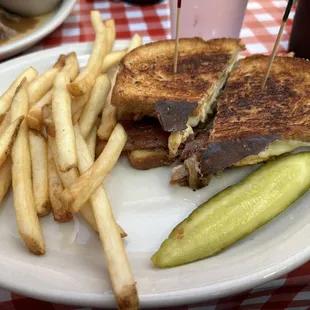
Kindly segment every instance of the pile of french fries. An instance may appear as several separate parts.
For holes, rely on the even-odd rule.
[[[113,289],[119,309],[139,309],[139,302],[136,287],[122,240],[127,235],[115,221],[109,201],[102,182],[116,163],[128,138],[121,124],[117,124],[115,108],[111,104],[111,95],[116,76],[115,72],[110,80],[108,72],[117,65],[127,53],[142,44],[141,36],[134,35],[127,50],[112,51],[116,35],[114,20],[102,21],[99,11],[91,11],[91,21],[96,36],[87,66],[80,71],[77,55],[73,51],[67,55],[60,55],[55,65],[39,75],[37,71],[31,67],[22,72],[0,98],[0,203],[12,184],[17,225],[20,235],[28,249],[39,256],[45,254],[45,244],[39,218],[52,213],[55,221],[60,222],[70,221],[75,213],[80,212],[91,227],[98,233],[104,249]],[[106,146],[95,161],[95,150],[99,139],[107,141]]]

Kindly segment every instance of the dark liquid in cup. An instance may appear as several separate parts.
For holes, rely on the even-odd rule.
[[[295,15],[294,20],[292,31],[289,44],[289,51],[295,52],[295,56],[298,57],[310,59],[310,0],[299,0],[298,3]]]

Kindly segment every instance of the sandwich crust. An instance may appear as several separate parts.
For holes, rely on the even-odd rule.
[[[179,44],[178,72],[173,75],[173,61],[175,44],[174,40],[159,41],[147,44],[136,49],[124,57],[120,64],[119,71],[113,91],[112,100],[112,105],[118,108],[119,119],[138,119],[144,116],[152,116],[157,117],[155,110],[155,104],[158,100],[181,101],[185,101],[199,103],[205,98],[211,95],[213,85],[220,79],[222,74],[225,70],[232,56],[239,52],[243,47],[238,39],[216,39],[205,41],[200,38],[190,38],[186,39],[180,39]],[[194,115],[201,113],[199,105],[191,114]]]
[[[239,61],[232,72],[229,78],[223,94],[219,102],[217,114],[214,123],[214,127],[210,136],[209,142],[258,137],[265,137],[274,134],[279,135],[284,139],[291,139],[303,141],[310,141],[310,62],[304,59],[287,57],[276,57],[271,69],[265,88],[261,89],[263,79],[268,60],[268,56],[260,55],[254,55]]]
[[[220,171],[235,164],[251,155],[256,155],[268,148],[269,144],[277,140],[310,141],[310,62],[304,59],[285,57],[276,57],[271,69],[265,88],[261,88],[269,56],[259,55],[254,55],[239,61],[232,72],[218,104],[218,109],[209,138],[202,151],[200,168],[203,176]]]
[[[229,76],[226,86],[218,102],[217,113],[212,125],[212,129],[207,131],[202,135],[187,143],[181,157],[184,163],[175,168],[172,172],[171,182],[198,188],[205,186],[213,175],[229,167],[255,164],[291,151],[301,146],[310,145],[310,64],[307,60],[282,56],[277,56],[271,68],[270,74],[264,89],[261,87],[268,61],[268,56],[260,55],[254,55],[239,61]],[[189,160],[193,161],[195,169],[189,169],[185,163]]]

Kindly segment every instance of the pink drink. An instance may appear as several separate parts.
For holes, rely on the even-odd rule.
[[[206,40],[211,38],[228,37],[239,37],[239,35],[243,21],[248,0],[183,0],[181,9],[180,22],[179,37],[201,37]],[[175,38],[176,15],[177,9],[177,0],[170,0],[172,37]]]

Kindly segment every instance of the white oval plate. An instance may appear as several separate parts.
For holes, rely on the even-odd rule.
[[[3,60],[7,58],[15,55],[29,48],[34,45],[39,41],[55,30],[57,27],[61,25],[64,20],[68,17],[76,1],[77,0],[63,0],[59,6],[52,14],[52,16],[48,20],[44,22],[41,27],[21,37],[21,38],[0,46],[0,60]],[[46,1],[48,0],[41,0]]]
[[[147,171],[138,171],[130,167],[126,158],[122,158],[104,182],[117,220],[128,234],[125,243],[134,275],[137,282],[142,307],[170,306],[180,304],[187,304],[220,297],[246,290],[282,275],[307,261],[310,256],[310,218],[309,193],[275,219],[245,239],[214,257],[180,267],[168,269],[158,269],[152,265],[150,258],[177,223],[183,219],[200,204],[219,191],[240,180],[255,168],[238,168],[225,171],[221,176],[214,178],[208,187],[195,192],[187,188],[169,185],[170,168],[160,168]],[[41,219],[48,252],[42,257],[37,257],[27,251],[17,232],[13,204],[12,193],[9,193],[0,210],[0,286],[24,295],[59,303],[99,307],[108,307],[115,306],[108,273],[102,248],[97,236],[82,220],[76,219],[70,223],[62,224],[55,223],[51,216]],[[17,75],[28,66],[33,66],[41,72],[52,65],[60,53],[67,53],[73,50],[77,52],[81,64],[85,66],[92,44],[72,44],[72,45],[44,51],[18,58],[0,65],[0,75],[1,79],[0,92],[4,91]],[[118,40],[115,49],[124,49],[128,42]]]

